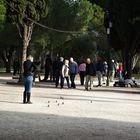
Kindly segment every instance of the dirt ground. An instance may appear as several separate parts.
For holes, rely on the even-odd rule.
[[[103,87],[93,87],[91,91],[84,91],[84,87],[80,86],[78,81],[76,89],[68,89],[65,87],[64,89],[56,88],[52,83],[44,82],[40,83],[36,82],[32,92],[32,97],[31,97],[33,104],[22,104],[22,99],[23,87],[18,85],[10,85],[5,83],[8,81],[13,81],[9,75],[6,76],[0,75],[0,140],[140,140],[140,89],[136,88],[125,88]]]

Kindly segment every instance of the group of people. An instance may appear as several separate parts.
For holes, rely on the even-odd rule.
[[[77,76],[78,70],[78,66],[77,61],[76,63],[72,57],[69,59],[71,60],[65,59],[65,61],[63,57],[59,57],[61,58],[59,59],[57,64],[56,65],[56,77],[55,84],[56,88],[58,87],[59,83],[60,80],[60,87],[63,88],[64,86],[64,82],[65,78],[67,82],[67,87],[70,88],[76,88],[75,79],[76,74]],[[71,81],[71,86],[70,84]]]
[[[89,85],[88,81],[92,81],[89,83],[93,83],[93,77],[97,76],[98,78],[98,85],[96,86],[102,86],[102,84],[106,82],[106,78],[108,73],[110,83],[111,82],[115,81],[114,80],[115,75],[118,75],[118,74],[115,73],[119,73],[120,80],[122,76],[122,67],[121,62],[118,67],[117,64],[112,60],[111,60],[108,65],[107,62],[102,59],[104,58],[100,57],[97,57],[97,60],[93,62],[90,58],[88,58],[81,63],[76,63],[72,57],[68,60],[68,59],[63,60],[65,59],[62,57],[58,58],[53,61],[51,59],[48,54],[47,58],[46,56],[45,71],[45,75],[43,81],[48,81],[49,75],[50,77],[50,81],[52,78],[54,83],[55,81],[55,86],[58,87],[60,81],[60,86],[62,89],[64,85],[64,81],[66,78],[68,88],[76,88],[75,81],[75,77],[79,72],[81,86],[85,84],[86,87],[84,88],[87,89],[87,85]],[[85,81],[86,79],[86,83]],[[70,84],[71,82],[71,86]]]
[[[75,79],[75,77],[78,72],[78,65],[71,56],[70,60],[65,59],[65,61],[63,57],[60,57],[60,58],[57,62],[55,66],[56,70],[55,68],[55,86],[58,87],[59,83],[60,80],[60,86],[62,89],[64,85],[64,81],[66,78],[67,83],[67,87],[70,88],[76,88]],[[32,56],[28,56],[26,61],[24,63],[24,74],[23,72],[24,78],[24,85],[25,87],[23,95],[23,101],[24,105],[26,103],[31,104],[32,102],[30,101],[31,93],[32,86],[35,73],[34,75],[35,72],[36,74],[37,67],[36,69],[36,65],[40,65],[33,62],[33,58]],[[47,71],[44,78],[48,78],[47,79],[49,78],[45,76],[49,76],[48,71]],[[71,84],[70,86],[69,78],[70,77]]]
[[[98,85],[95,86],[99,87],[97,86],[102,86],[102,84],[105,84],[106,79],[107,75],[109,78],[109,82],[113,82],[115,75],[116,77],[117,75],[120,82],[123,78],[122,77],[122,64],[121,62],[118,66],[113,60],[111,60],[108,65],[107,62],[102,59],[102,57],[97,57],[97,59],[98,60],[94,61],[89,58],[88,58],[84,61],[78,65],[78,63],[71,57],[69,60],[62,57],[58,58],[53,62],[51,61],[50,57],[47,56],[46,60],[45,69],[45,75],[43,81],[44,81],[48,80],[49,75],[50,77],[50,71],[52,67],[53,69],[53,82],[55,82],[55,87],[58,88],[59,84],[61,89],[64,88],[64,83],[66,79],[68,89],[69,88],[76,88],[75,79],[76,76],[79,72],[80,79],[80,83],[81,85],[85,85],[85,90],[89,90],[90,87],[90,90],[93,86],[93,82],[95,77],[97,76],[98,81]],[[32,57],[30,56],[29,55],[27,59],[24,63],[24,72],[25,86],[25,90],[23,96],[23,103],[31,103],[30,100],[32,84],[33,81],[35,81],[36,74],[39,74],[39,77],[40,77],[40,72],[37,67],[38,66],[40,65],[40,62],[32,62]],[[39,81],[42,81],[40,78],[39,78]]]

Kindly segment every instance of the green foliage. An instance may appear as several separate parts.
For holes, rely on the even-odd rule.
[[[103,7],[102,9],[99,5],[93,4],[92,9],[93,7],[93,13],[92,20],[90,22],[89,26],[89,30],[92,30],[90,31],[94,30],[98,32],[101,40],[105,35],[106,33],[105,34],[104,21],[104,12]]]
[[[95,3],[100,6],[104,9],[107,9],[109,4],[109,1],[111,0],[88,0],[92,3],[95,4]]]
[[[101,27],[102,26],[103,28],[104,14],[104,10],[99,6],[95,4],[93,4],[93,23],[92,21],[93,27],[94,25],[97,29],[97,27]]]
[[[96,54],[96,43],[92,41],[92,40],[89,35],[82,35],[84,36],[80,36],[74,39],[67,42],[63,45],[63,49],[59,49],[61,50],[60,55],[64,56],[66,58],[70,58],[72,55],[75,59],[79,60],[83,60],[87,58],[88,57],[94,58]]]
[[[69,31],[75,30],[73,31],[78,30],[78,31],[85,28],[85,26],[87,26],[89,22],[92,18],[92,5],[88,2],[86,0],[82,0],[74,2],[72,2],[69,0],[66,1],[64,0],[55,1],[57,0],[51,0],[50,4],[50,8],[48,21],[50,26],[63,30],[71,30]]]
[[[30,47],[32,51],[32,54],[36,60],[37,59],[43,54],[41,53],[45,53],[47,51],[47,47],[49,43],[49,38],[46,32],[44,32],[44,30],[39,28],[39,29],[36,30],[33,35]]]
[[[17,29],[16,28],[14,25],[8,23],[6,24],[5,24],[1,32],[0,33],[0,46],[2,51],[2,47],[4,49],[8,48],[12,46],[19,46],[20,44],[20,40]]]
[[[49,7],[50,7],[48,19],[48,24],[52,27],[63,30],[68,30],[72,31],[81,30],[85,29],[88,25],[89,22],[92,18],[92,5],[88,2],[85,0],[78,0],[74,2],[73,2],[70,0],[60,0],[58,1],[54,0],[50,0],[50,3]]]
[[[90,23],[93,19],[93,13],[94,11],[91,3],[86,0],[79,0],[75,1],[69,0],[60,0],[58,1],[54,0],[50,0],[49,3],[49,11],[47,19],[47,24],[51,27],[57,29],[68,31],[87,31]],[[52,31],[49,31],[50,48],[54,47],[53,48],[53,49],[56,54],[59,53],[59,54],[65,51],[65,44],[67,44],[67,42],[72,43],[73,38],[81,36],[82,34],[69,34],[60,33]]]
[[[4,0],[1,0],[0,3],[0,30],[1,30],[3,25],[5,22],[6,8],[6,6]]]
[[[46,2],[46,0],[19,0],[21,1],[17,0],[8,0],[6,1],[10,4],[7,5],[7,11],[8,19],[13,23],[17,24],[17,23],[22,25],[24,24],[28,25],[28,24],[33,21],[31,21],[26,18],[29,18],[33,20],[38,21],[41,19],[41,18],[46,16],[47,14],[48,8]]]

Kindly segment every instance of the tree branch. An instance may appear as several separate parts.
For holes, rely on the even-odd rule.
[[[23,38],[21,31],[21,30],[18,24],[16,24],[16,26],[18,30],[20,38]]]

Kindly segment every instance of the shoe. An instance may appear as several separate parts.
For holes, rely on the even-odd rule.
[[[34,104],[30,101],[28,101],[27,104]]]
[[[88,91],[88,88],[85,88],[86,91]]]
[[[101,87],[103,85],[98,85],[95,87]]]
[[[31,93],[29,91],[27,94],[27,104],[32,104],[32,102],[30,100]]]

